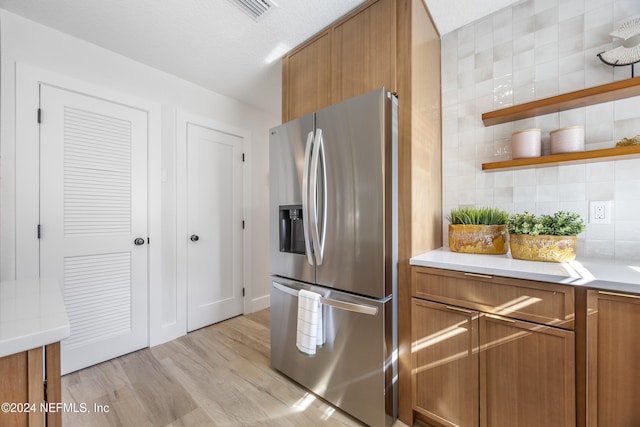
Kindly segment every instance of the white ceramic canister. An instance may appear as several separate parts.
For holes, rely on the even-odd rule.
[[[555,154],[564,153],[584,151],[585,149],[585,132],[583,126],[572,126],[554,130],[550,132],[550,146],[551,154]]]
[[[512,148],[512,159],[522,158],[539,157],[541,154],[541,130],[537,128],[533,128],[520,131],[513,133],[511,138]]]

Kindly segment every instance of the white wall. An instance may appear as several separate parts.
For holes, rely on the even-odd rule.
[[[442,37],[443,161],[443,211],[446,216],[452,208],[464,205],[494,205],[511,212],[551,213],[560,210],[577,211],[587,220],[589,200],[613,200],[613,219],[611,224],[589,224],[585,232],[578,236],[578,256],[640,260],[640,159],[634,159],[495,172],[482,172],[481,163],[511,159],[510,137],[514,131],[535,127],[542,128],[544,154],[549,154],[548,137],[550,130],[573,125],[585,125],[587,150],[612,147],[619,139],[640,134],[640,96],[493,126],[483,126],[481,113],[631,77],[630,67],[613,67],[603,64],[595,55],[614,46],[610,33],[619,25],[640,15],[640,0],[527,0],[506,8]],[[640,64],[636,64],[636,76],[640,71]]]
[[[158,336],[159,323],[167,324],[176,321],[175,296],[185,284],[176,282],[176,198],[176,115],[179,110],[207,118],[249,132],[251,144],[248,151],[251,170],[250,189],[249,218],[246,218],[250,235],[250,275],[244,279],[251,299],[247,311],[268,307],[269,282],[268,251],[268,179],[268,129],[280,122],[280,117],[259,110],[109,51],[0,9],[0,73],[0,125],[0,279],[5,280],[15,279],[15,220],[22,212],[15,212],[16,82],[16,64],[24,64],[156,103],[161,106],[161,136],[159,141],[149,141],[161,145],[161,166],[166,172],[166,181],[153,183],[159,188],[162,242],[152,243],[161,245],[162,270],[161,283],[150,283],[156,292],[160,288],[161,314],[155,324],[151,324],[151,337]]]

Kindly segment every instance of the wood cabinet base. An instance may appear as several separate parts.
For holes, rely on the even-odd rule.
[[[640,426],[640,407],[638,399],[640,395],[640,371],[637,366],[640,352],[640,335],[637,327],[640,323],[640,296],[623,294],[613,292],[590,290],[588,294],[587,333],[587,427],[606,426]]]
[[[46,412],[45,391],[45,370],[46,366],[48,402],[61,402],[60,363],[60,347],[58,342],[47,346],[45,350],[40,347],[0,358],[0,402],[9,405],[0,412],[0,425],[4,427],[45,427],[45,416],[47,427],[57,427],[62,425],[60,412]]]

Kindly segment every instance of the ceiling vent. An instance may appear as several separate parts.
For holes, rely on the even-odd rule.
[[[273,7],[277,6],[275,3],[269,0],[228,0],[233,4],[239,8],[245,13],[251,17],[256,21],[261,20]]]

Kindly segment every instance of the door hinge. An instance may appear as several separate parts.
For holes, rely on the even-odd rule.
[[[37,238],[40,239],[41,239],[41,226],[39,223],[37,226]]]
[[[37,113],[37,123],[40,124],[41,122],[41,116],[42,118],[41,110],[42,109],[38,108]]]
[[[242,291],[242,295],[244,298],[245,294],[245,289],[243,286]]]
[[[242,153],[242,162],[245,162],[245,153]]]
[[[242,220],[242,228],[244,231],[245,227],[245,220]]]

